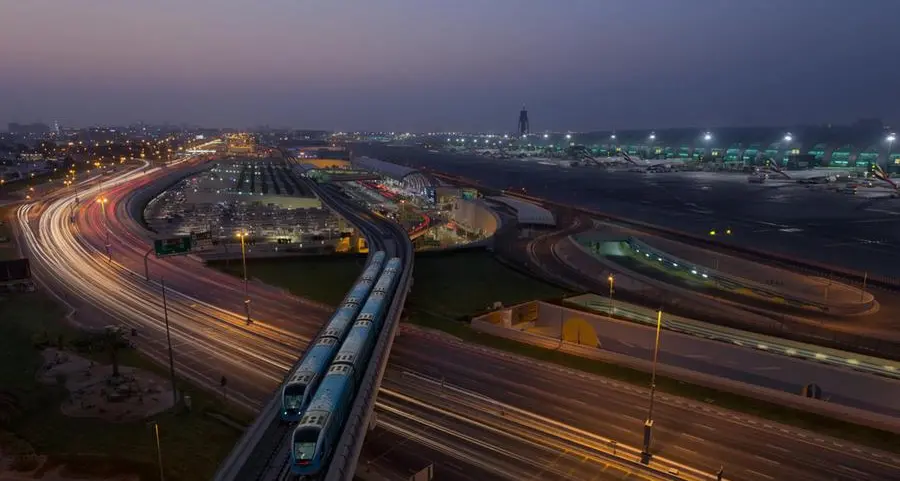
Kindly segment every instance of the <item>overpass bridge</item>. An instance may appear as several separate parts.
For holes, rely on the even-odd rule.
[[[394,294],[351,407],[332,455],[317,476],[304,478],[308,481],[351,481],[354,477],[365,434],[375,425],[373,409],[406,298],[412,285],[413,247],[408,235],[402,227],[364,210],[343,195],[338,188],[331,184],[320,185],[307,181],[323,202],[357,227],[369,241],[370,254],[380,250],[386,252],[386,258],[399,257],[402,267]],[[280,421],[282,383],[221,465],[215,477],[215,481],[266,481],[294,479],[291,473],[291,436],[294,426]],[[288,374],[288,378],[303,361],[322,334],[321,329]]]

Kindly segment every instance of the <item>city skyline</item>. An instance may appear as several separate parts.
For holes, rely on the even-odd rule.
[[[532,131],[591,131],[663,128],[844,123],[874,116],[893,126],[900,103],[889,80],[900,76],[900,65],[885,60],[900,37],[890,21],[900,9],[895,2],[873,0],[856,6],[839,0],[707,4],[653,0],[604,3],[572,0],[563,9],[549,2],[496,1],[485,5],[468,2],[442,5],[396,0],[366,6],[340,2],[319,5],[277,0],[261,5],[237,0],[183,4],[175,2],[32,2],[2,6],[0,54],[13,67],[0,74],[0,90],[6,93],[0,124],[58,120],[65,126],[111,125],[147,122],[242,128],[258,125],[313,129],[391,131],[515,131],[517,113],[523,102],[529,111]],[[834,24],[844,31],[853,35],[835,35]]]

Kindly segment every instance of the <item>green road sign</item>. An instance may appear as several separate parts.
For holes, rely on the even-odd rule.
[[[191,251],[192,245],[191,236],[185,236],[183,237],[179,237],[167,239],[159,239],[154,241],[155,252],[158,257],[187,254]]]

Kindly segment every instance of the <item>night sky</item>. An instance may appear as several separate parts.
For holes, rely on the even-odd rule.
[[[526,103],[534,131],[581,131],[606,129],[848,123],[860,117],[881,117],[888,123],[900,121],[900,0],[27,0],[0,0],[0,127],[8,122],[59,121],[64,125],[115,124],[143,121],[199,124],[212,127],[275,126],[345,130],[448,131],[510,131],[515,129],[518,110]]]

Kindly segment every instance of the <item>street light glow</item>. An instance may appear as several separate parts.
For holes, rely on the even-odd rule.
[[[571,134],[566,134],[566,138],[567,140],[572,138]]]
[[[656,139],[654,138],[656,138],[655,133],[651,133],[649,136],[649,138],[651,141]]]
[[[896,134],[892,133],[886,137],[887,142],[892,143],[896,140]]]
[[[705,141],[709,141],[712,139],[712,135],[710,132],[706,132],[704,135],[704,139]]]
[[[792,134],[788,133],[784,136],[784,141],[789,142],[790,142],[794,139],[793,138]]]
[[[616,134],[611,134],[610,138],[614,140],[616,139]]]

